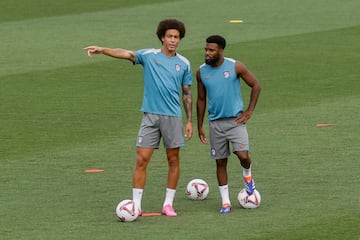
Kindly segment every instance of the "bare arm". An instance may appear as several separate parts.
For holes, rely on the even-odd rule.
[[[245,82],[251,89],[250,100],[247,109],[238,117],[236,121],[238,124],[242,123],[246,123],[251,117],[255,108],[260,94],[261,88],[260,83],[253,74],[253,73],[249,71],[245,65],[240,62],[236,62],[235,69],[235,70],[239,77],[241,77]]]
[[[200,71],[198,69],[196,73],[197,85],[198,92],[197,103],[197,124],[199,137],[201,142],[207,145],[208,141],[206,138],[205,132],[204,132],[202,127],[205,113],[206,105],[206,91],[201,81]]]
[[[84,50],[86,50],[89,57],[91,57],[95,54],[102,54],[116,58],[125,59],[130,61],[134,63],[136,59],[136,52],[134,51],[118,48],[108,48],[96,46],[89,46],[84,48]]]
[[[187,118],[187,120],[185,132],[185,136],[186,140],[190,140],[191,139],[193,134],[192,117],[192,96],[191,87],[190,85],[186,85],[182,87],[182,96],[184,108]]]

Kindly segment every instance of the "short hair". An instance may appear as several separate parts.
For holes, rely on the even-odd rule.
[[[207,44],[208,43],[214,43],[218,44],[219,47],[223,49],[225,49],[226,45],[226,39],[219,35],[212,35],[210,36],[206,39]]]
[[[185,35],[185,27],[184,23],[176,19],[164,19],[166,20],[162,20],[158,25],[157,31],[156,33],[160,41],[161,41],[161,39],[165,34],[166,31],[170,29],[175,29],[179,31],[180,35],[180,39],[182,39]]]

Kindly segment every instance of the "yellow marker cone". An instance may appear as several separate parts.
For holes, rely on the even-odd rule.
[[[231,23],[243,23],[243,20],[239,19],[234,19],[232,20],[228,21]]]

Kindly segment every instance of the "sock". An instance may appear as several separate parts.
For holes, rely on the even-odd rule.
[[[251,180],[252,176],[251,171],[251,164],[250,167],[248,169],[244,168],[243,169],[243,176],[245,180],[246,182],[247,180],[247,182]]]
[[[133,200],[136,206],[138,206],[141,211],[141,203],[142,199],[143,189],[133,188],[132,191],[133,196]]]
[[[228,185],[222,185],[224,186],[219,186],[219,190],[221,195],[222,201],[222,205],[226,204],[230,204],[231,206],[231,203],[229,197],[229,190]]]
[[[248,194],[252,194],[253,193],[253,189],[255,189],[255,185],[254,181],[252,177],[251,170],[251,164],[249,168],[250,169],[247,169],[243,168],[243,177],[245,184],[246,189]]]
[[[173,206],[173,201],[175,196],[176,190],[174,189],[166,188],[166,193],[165,200],[163,206],[168,205],[166,204],[171,204],[169,205]]]

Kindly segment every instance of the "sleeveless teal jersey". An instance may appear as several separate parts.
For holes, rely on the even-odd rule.
[[[204,63],[200,67],[200,74],[201,80],[206,90],[208,99],[208,116],[210,121],[224,118],[235,117],[239,115],[243,110],[243,106],[244,106],[240,88],[240,80],[235,72],[235,60],[230,58],[224,58],[224,61],[222,65],[218,67],[213,67]]]

